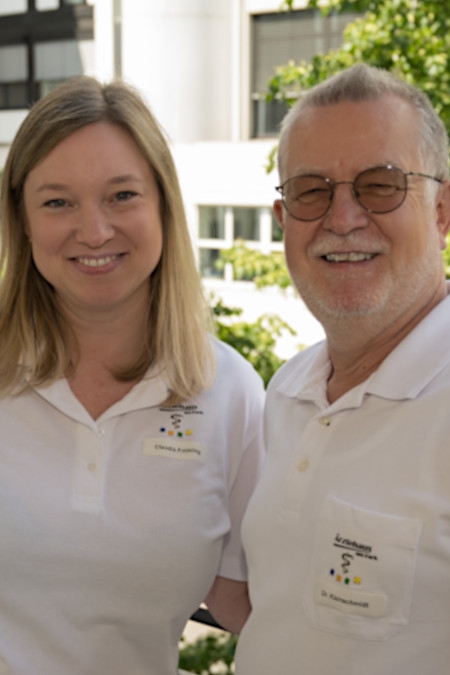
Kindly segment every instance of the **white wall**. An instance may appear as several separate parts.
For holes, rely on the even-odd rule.
[[[275,145],[275,140],[255,140],[244,142],[218,142],[185,144],[176,142],[172,147],[187,207],[191,204],[226,204],[246,206],[271,206],[277,194],[274,188],[278,183],[277,171],[267,174],[266,167],[269,153]]]
[[[175,142],[186,142],[208,140],[228,140],[231,136],[231,50],[232,46],[231,31],[232,3],[228,0],[173,0],[166,3],[159,0],[122,0],[122,19],[123,77],[138,87],[145,95],[153,110]]]
[[[101,81],[106,82],[110,81],[114,75],[114,45],[113,41],[114,37],[113,26],[113,0],[90,0],[89,4],[94,5],[94,22],[95,65],[96,77]],[[122,0],[123,3],[129,0]]]
[[[274,186],[278,184],[277,170],[268,174],[265,168],[268,155],[274,144],[275,140],[255,141],[239,143],[213,143],[175,144],[172,149],[176,163],[192,237],[195,242],[197,234],[197,205],[218,204],[230,204],[236,206],[271,206],[276,196]],[[216,279],[206,279],[203,284],[207,290],[222,298],[226,306],[243,308],[242,320],[252,322],[264,314],[275,314],[288,323],[296,332],[295,336],[284,335],[277,345],[277,353],[283,358],[288,358],[297,352],[300,345],[309,345],[323,338],[325,332],[292,289],[282,292],[276,288],[257,290],[252,282],[228,282]]]
[[[16,110],[7,111],[0,111],[0,172],[3,167],[8,153],[10,144],[23,120],[25,119],[27,112],[23,110],[18,111]]]
[[[23,120],[24,120],[28,111],[22,110],[6,110],[4,111],[0,111],[0,145],[6,145],[10,143]]]

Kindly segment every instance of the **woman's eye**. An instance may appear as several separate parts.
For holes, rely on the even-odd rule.
[[[52,199],[45,202],[44,205],[46,207],[55,208],[53,209],[65,207],[67,203],[66,200],[58,198],[54,199]]]
[[[115,199],[118,201],[127,201],[137,194],[136,193],[132,191],[126,190],[119,192],[115,194]]]

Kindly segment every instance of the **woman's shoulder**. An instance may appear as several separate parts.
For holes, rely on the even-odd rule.
[[[264,388],[262,379],[250,362],[241,355],[238,351],[228,344],[212,336],[212,343],[216,373],[216,379],[223,377],[227,379],[233,378],[236,384],[244,383],[248,386],[252,385],[256,388]]]

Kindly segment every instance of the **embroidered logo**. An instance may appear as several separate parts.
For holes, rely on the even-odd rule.
[[[377,556],[373,553],[373,547],[350,538],[342,537],[338,532],[333,542],[333,546],[340,549],[344,549],[340,556],[339,564],[331,568],[329,573],[336,581],[347,585],[351,584],[360,585],[362,581],[361,577],[357,574],[353,575],[350,569],[354,560],[360,558],[376,561],[378,560]]]
[[[160,406],[159,411],[162,413],[166,413],[167,422],[159,427],[159,432],[170,437],[175,437],[180,438],[187,437],[191,437],[193,432],[191,428],[190,419],[193,415],[204,415],[203,410],[200,410],[197,405],[193,404],[187,405],[181,404],[169,407]]]

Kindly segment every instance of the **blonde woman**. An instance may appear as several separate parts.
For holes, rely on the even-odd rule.
[[[238,633],[249,612],[245,564],[239,532],[242,515],[255,483],[261,456],[262,382],[243,357],[211,336],[189,237],[175,168],[164,134],[139,94],[122,83],[102,84],[84,77],[69,81],[34,105],[14,139],[4,170],[1,200],[2,277],[0,283],[0,550],[2,578],[0,589],[0,673],[54,675],[175,675],[177,667],[177,645],[186,620],[204,598],[217,621]]]

